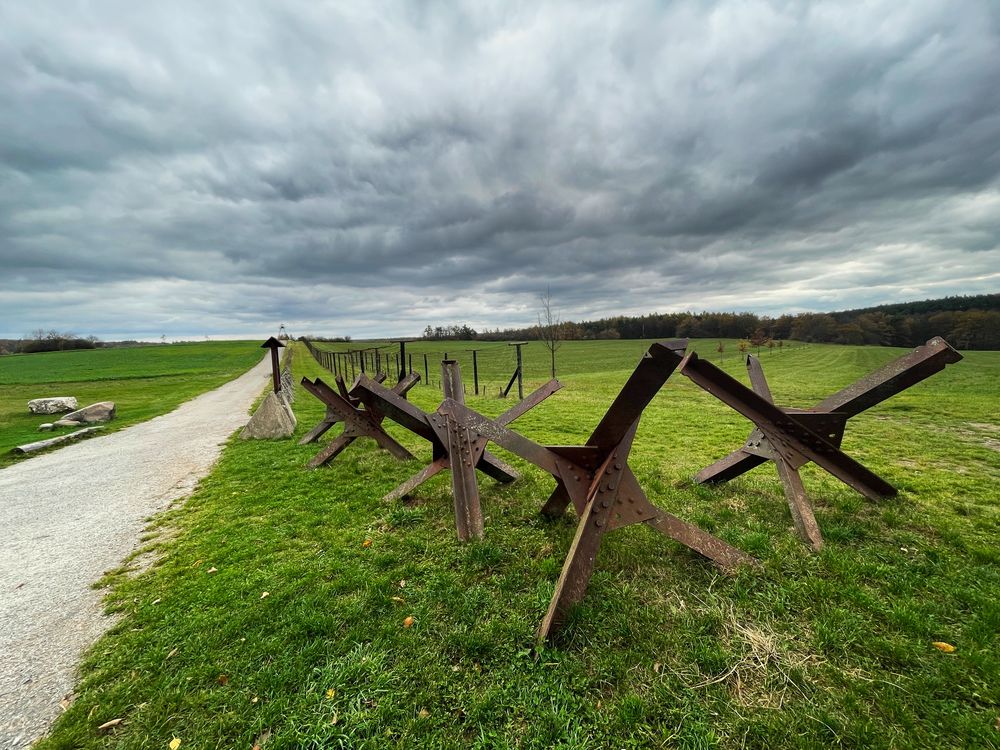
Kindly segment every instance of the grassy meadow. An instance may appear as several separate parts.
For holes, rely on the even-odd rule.
[[[55,396],[76,396],[81,407],[100,401],[115,401],[117,418],[106,424],[104,431],[115,430],[168,412],[181,403],[237,377],[259,361],[263,353],[256,342],[198,342],[128,348],[115,348],[0,356],[0,467],[25,457],[10,452],[14,446],[74,431],[80,428],[59,428],[47,433],[38,432],[38,424],[57,421],[62,415],[32,415],[26,404],[30,399]]]
[[[749,423],[681,376],[674,374],[643,415],[630,462],[652,501],[760,558],[763,567],[725,576],[695,554],[640,526],[607,535],[587,595],[556,644],[536,651],[533,641],[576,527],[572,516],[545,522],[537,512],[554,485],[550,477],[497,449],[523,476],[506,486],[479,475],[487,531],[484,540],[462,544],[454,536],[448,475],[440,474],[404,503],[385,503],[380,498],[430,459],[430,446],[392,424],[387,429],[421,459],[402,464],[362,439],[322,470],[304,468],[320,445],[298,446],[295,441],[230,442],[215,470],[186,503],[153,520],[143,550],[105,580],[117,625],[88,653],[76,698],[39,748],[152,748],[180,739],[180,748],[803,748],[1000,748],[1000,569],[998,563],[1000,448],[1000,352],[972,352],[956,365],[850,421],[843,448],[901,489],[896,499],[871,503],[813,466],[802,470],[827,546],[815,555],[796,539],[775,471],[768,464],[718,489],[685,484],[696,471],[741,444]],[[586,439],[650,342],[567,342],[559,353],[559,375],[566,387],[514,424],[540,443],[578,444]],[[761,356],[778,404],[809,406],[903,352],[892,349],[811,344]],[[494,344],[480,374],[491,386],[512,372],[513,352]],[[526,347],[526,392],[547,378],[546,352],[535,342]],[[322,418],[323,405],[300,389],[294,405],[301,435]],[[490,416],[504,411],[514,400],[468,396],[470,406]],[[438,388],[418,385],[410,399],[428,411],[441,400]],[[295,377],[326,375],[298,344]],[[747,380],[730,341],[723,367]],[[717,362],[716,341],[698,341],[699,352]],[[934,648],[936,640],[955,645],[953,654]]]

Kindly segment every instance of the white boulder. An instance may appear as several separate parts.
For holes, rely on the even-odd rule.
[[[63,396],[65,397],[49,397],[30,400],[28,404],[29,411],[33,414],[53,414],[72,411],[78,407],[78,400],[74,397]]]

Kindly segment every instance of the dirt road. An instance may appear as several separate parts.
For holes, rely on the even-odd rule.
[[[112,622],[102,615],[101,592],[89,588],[105,571],[116,568],[137,545],[146,519],[188,494],[216,461],[225,440],[248,420],[248,408],[267,385],[270,368],[266,359],[236,380],[189,401],[167,415],[10,466],[0,471],[0,661],[0,749],[28,748],[60,712],[60,700],[72,690],[80,655]]]

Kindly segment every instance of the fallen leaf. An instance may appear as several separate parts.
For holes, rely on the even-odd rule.
[[[326,698],[328,699],[332,699],[336,695],[336,691],[335,690],[331,688],[332,689],[327,689],[326,694]]]
[[[152,601],[152,605],[155,605],[161,602],[161,600],[162,599],[158,598]]]
[[[405,588],[407,583],[406,580],[400,580],[399,583],[399,587],[401,588]]]
[[[270,739],[271,733],[269,729],[265,729],[259,736],[255,742],[252,750],[260,750],[268,741]]]
[[[178,648],[176,647],[173,649],[166,655],[165,660],[168,659],[172,658],[178,652]]]
[[[259,699],[259,697],[257,696],[253,696],[251,699],[251,703],[254,704],[258,703]]]
[[[269,592],[265,591],[261,593],[260,599],[264,599],[270,596]]]
[[[452,672],[457,672],[461,671],[461,667],[457,665],[452,666]]]
[[[177,750],[181,744],[181,738],[175,737],[169,742],[169,750]]]
[[[418,717],[424,719],[429,717],[430,713],[426,708],[422,708],[418,713]]]
[[[934,641],[931,645],[941,651],[945,653],[951,653],[956,651],[956,647],[951,644],[944,642]]]
[[[339,720],[339,715],[335,712],[332,716],[330,722],[333,726],[334,725],[338,724]]]
[[[367,548],[371,547],[372,543],[372,539],[368,538],[366,539],[365,539],[362,545],[363,548]]]
[[[218,570],[215,566],[211,567],[206,571],[208,574],[212,574],[216,572]]]
[[[217,683],[221,686],[226,686],[229,682],[229,677],[224,674],[220,674],[216,679]]]
[[[401,597],[397,596],[393,596],[392,598],[391,596],[392,601],[399,603],[403,603],[405,600]]]
[[[68,708],[77,697],[75,693],[68,693],[62,698],[60,702],[60,706],[63,711],[66,711]]]
[[[197,567],[201,565],[204,562],[203,559],[199,559],[193,563],[191,567]]]
[[[655,673],[660,673],[660,671],[662,667],[661,663],[655,663],[653,668]]]
[[[123,722],[123,718],[115,718],[104,723],[98,726],[98,730],[107,730],[117,726]]]
[[[404,628],[409,628],[413,626],[415,619],[411,616],[409,616],[404,619],[403,624]]]

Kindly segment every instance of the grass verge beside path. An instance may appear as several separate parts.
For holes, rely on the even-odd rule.
[[[587,597],[557,646],[534,653],[533,633],[546,607],[576,524],[569,518],[545,523],[536,512],[553,487],[550,478],[516,460],[524,476],[509,486],[480,477],[487,537],[464,545],[454,538],[448,477],[434,478],[410,504],[382,503],[381,496],[417,469],[359,440],[324,470],[303,468],[318,446],[232,440],[215,470],[184,506],[157,518],[146,551],[160,556],[150,570],[110,575],[110,605],[123,619],[89,652],[78,696],[40,748],[161,748],[178,737],[182,748],[474,747],[487,748],[792,748],[839,747],[987,748],[1000,746],[1000,620],[998,552],[997,353],[972,353],[962,363],[850,422],[844,448],[902,489],[896,500],[872,504],[812,467],[802,472],[828,545],[814,556],[795,540],[775,471],[765,466],[717,490],[677,485],[744,439],[747,423],[682,377],[672,377],[645,414],[633,450],[632,467],[653,501],[761,558],[764,567],[725,577],[688,551],[643,528],[622,529],[606,537]],[[900,350],[817,346],[764,359],[777,402],[806,405],[900,354]],[[566,374],[567,387],[516,423],[520,431],[544,443],[578,443],[585,439],[631,370],[634,358],[612,369]],[[300,389],[295,405],[301,435],[322,417],[322,405]],[[429,447],[390,424],[389,431],[425,461]],[[418,385],[411,398],[424,409],[436,407],[440,392]],[[471,398],[470,406],[494,416],[512,402]],[[323,374],[299,346],[296,376]],[[940,652],[933,641],[954,643],[955,653]],[[106,732],[96,727],[115,718],[123,721]]]
[[[62,415],[32,415],[26,404],[30,399],[54,396],[76,396],[81,407],[100,401],[115,401],[117,414],[98,435],[119,429],[171,411],[181,403],[232,380],[255,365],[263,356],[258,343],[228,341],[43,353],[0,357],[0,468],[24,457],[10,452],[15,446],[71,432],[79,428],[59,428],[47,433],[38,432],[39,424],[57,421]]]

